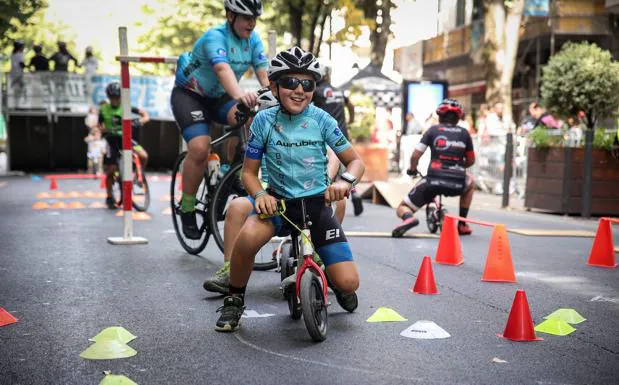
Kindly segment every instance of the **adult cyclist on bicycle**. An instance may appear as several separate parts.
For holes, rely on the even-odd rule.
[[[475,163],[475,154],[471,137],[466,129],[456,125],[463,115],[463,108],[458,101],[451,99],[445,99],[438,107],[436,111],[440,123],[431,127],[427,130],[413,152],[407,173],[412,176],[417,174],[418,161],[429,146],[431,153],[431,161],[427,171],[427,175],[419,181],[397,207],[396,212],[397,216],[402,219],[401,223],[393,229],[392,236],[397,238],[403,236],[405,232],[419,224],[419,220],[414,217],[414,213],[426,204],[431,202],[437,195],[454,196],[460,196],[460,206],[459,213],[462,218],[466,217],[473,197],[474,183],[473,176],[465,171]],[[473,232],[465,222],[459,221],[458,226],[458,232],[462,235],[468,235]]]
[[[108,149],[104,158],[104,169],[106,176],[106,204],[109,209],[116,209],[116,204],[112,195],[112,191],[114,180],[114,173],[118,172],[118,159],[120,155],[122,147],[122,119],[123,111],[121,105],[121,85],[117,82],[113,82],[108,84],[105,91],[110,103],[105,103],[100,106],[98,122],[101,130],[108,145]],[[148,154],[145,149],[138,144],[135,140],[132,140],[133,151],[139,156],[142,166],[142,170],[146,169],[148,158]],[[150,120],[147,111],[135,107],[131,107],[131,113],[139,115],[138,124],[143,125]],[[132,131],[134,138],[137,133],[136,128]]]
[[[192,51],[184,53],[178,58],[175,84],[171,97],[171,107],[184,139],[187,143],[188,151],[182,175],[183,187],[181,202],[181,211],[182,231],[188,239],[199,239],[201,235],[195,216],[196,193],[207,165],[211,139],[208,127],[211,121],[231,125],[236,123],[237,104],[242,103],[248,107],[255,107],[258,93],[242,91],[238,82],[251,65],[254,70],[261,85],[268,85],[267,67],[268,63],[261,40],[254,30],[257,18],[262,14],[262,4],[260,0],[225,0],[226,22],[205,32],[195,43]]]

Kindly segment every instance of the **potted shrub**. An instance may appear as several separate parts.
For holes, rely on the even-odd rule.
[[[600,128],[595,129],[596,123],[616,111],[619,105],[619,67],[609,53],[592,44],[586,43],[567,43],[561,52],[552,57],[544,69],[541,92],[544,103],[554,114],[562,118],[575,117],[584,112],[585,134],[584,147],[567,146],[564,135],[550,135],[550,131],[538,127],[532,132],[530,139],[534,147],[529,149],[525,207],[542,209],[568,214],[581,213],[584,217],[591,214],[608,215],[619,215],[619,163],[609,152],[613,133]]]

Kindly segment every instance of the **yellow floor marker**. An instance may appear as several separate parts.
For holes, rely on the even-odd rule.
[[[95,197],[95,193],[91,191],[86,191],[83,193],[83,197],[86,198],[93,198]]]
[[[89,339],[89,341],[94,342],[101,342],[107,340],[116,340],[125,344],[129,343],[137,337],[130,332],[124,328],[119,326],[115,326],[113,327],[109,327],[104,329],[95,336]]]
[[[52,197],[48,192],[40,192],[42,193],[39,193],[35,196],[39,199],[48,199]]]
[[[72,191],[67,194],[68,199],[69,198],[80,198],[81,196],[82,195],[78,192],[76,191]]]
[[[380,307],[375,313],[366,320],[366,322],[376,323],[379,322],[398,322],[407,321],[407,319],[403,317],[395,311],[389,308],[385,307]]]
[[[165,208],[162,212],[162,214],[167,215],[171,215],[172,211],[170,207]]]
[[[95,343],[91,345],[79,355],[83,358],[96,360],[99,359],[115,359],[132,357],[138,353],[133,348],[117,340],[103,340],[105,341]]]
[[[107,196],[105,192],[97,192],[99,193],[95,193],[95,198],[106,198],[106,196]]]
[[[139,385],[127,377],[123,375],[115,375],[109,374],[104,377],[104,378],[100,383],[99,385]]]
[[[137,212],[133,211],[132,214],[132,220],[137,221],[146,221],[151,219],[150,215],[146,213],[142,212]],[[121,217],[125,214],[123,210],[119,210],[114,216]]]
[[[94,202],[89,205],[88,208],[105,208],[107,207],[105,203],[98,201],[96,202]]]
[[[37,202],[31,207],[35,210],[41,210],[48,209],[51,207],[45,202]]]
[[[561,320],[570,324],[578,324],[587,320],[579,314],[575,309],[565,308],[561,308],[552,313],[544,318],[549,320],[550,319],[554,319]]]
[[[548,319],[541,323],[534,328],[535,331],[541,332],[553,335],[561,336],[565,336],[570,334],[576,330],[571,325],[564,321],[559,319]]]
[[[165,195],[160,198],[160,201],[165,202],[169,202],[171,200],[171,196],[168,194],[169,195]]]
[[[87,207],[81,202],[79,201],[69,202],[68,208],[73,209],[83,209]]]
[[[52,209],[66,209],[67,207],[67,206],[64,202],[56,201],[58,202],[54,202],[50,207]]]

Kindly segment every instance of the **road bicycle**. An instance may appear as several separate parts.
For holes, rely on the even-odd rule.
[[[225,173],[216,168],[212,169],[206,168],[196,194],[196,219],[201,235],[200,239],[194,240],[185,237],[182,231],[181,218],[180,220],[181,208],[180,204],[182,193],[182,174],[187,152],[180,153],[173,168],[170,189],[170,197],[171,211],[175,232],[181,245],[188,253],[196,255],[203,251],[212,235],[219,249],[223,252],[224,246],[224,222],[230,202],[234,199],[247,196],[241,177],[243,162],[239,160],[233,163]],[[213,148],[220,144],[238,132],[242,146],[246,143],[245,130],[241,129],[255,112],[247,108],[243,104],[239,104],[239,112],[237,116],[237,124],[224,127],[224,134],[210,143]],[[269,270],[277,267],[277,260],[276,251],[266,247],[258,252],[254,264],[254,270]]]
[[[316,262],[319,258],[311,242],[310,230],[312,223],[306,211],[306,201],[319,200],[324,204],[324,196],[305,198],[280,200],[275,215],[280,216],[289,223],[294,229],[291,234],[291,241],[281,239],[280,271],[282,282],[291,275],[296,274],[295,292],[286,292],[286,288],[282,288],[284,296],[287,300],[291,318],[298,319],[302,316],[307,330],[311,338],[317,342],[323,341],[327,338],[328,323],[327,306],[328,308],[327,295],[328,285],[326,275],[320,266]],[[299,203],[301,210],[301,218],[300,223],[295,223],[286,216],[286,206]],[[264,218],[269,216],[260,216]]]
[[[447,209],[443,206],[442,201],[442,195],[438,194],[440,195],[435,196],[432,202],[426,204],[426,221],[427,227],[429,232],[434,234],[441,230],[442,232],[442,227],[445,215],[447,213]],[[425,178],[425,175],[418,171],[410,172],[410,170],[407,170],[407,174],[413,177],[418,175],[422,178]]]
[[[139,157],[136,152],[132,150],[132,205],[135,210],[142,212],[146,211],[150,204],[150,191],[147,179]],[[119,155],[115,160],[118,169],[112,174],[112,196],[117,207],[122,207],[123,197],[123,188],[122,179],[124,163],[122,159],[122,151],[119,151]],[[132,148],[138,147],[138,143],[132,140]],[[135,130],[140,126],[134,120],[133,125]]]

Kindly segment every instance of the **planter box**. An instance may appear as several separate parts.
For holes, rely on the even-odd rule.
[[[386,181],[388,177],[388,149],[383,146],[372,144],[355,144],[354,147],[365,165],[365,171],[362,180],[363,182]]]
[[[560,148],[540,149],[530,148],[528,155],[525,207],[530,208],[547,210],[552,212],[566,214],[581,214],[584,167],[584,148]],[[592,215],[619,215],[619,162],[606,151],[593,149],[592,159]]]

